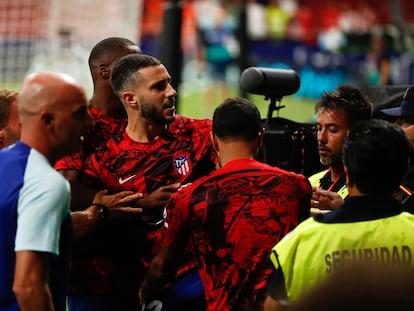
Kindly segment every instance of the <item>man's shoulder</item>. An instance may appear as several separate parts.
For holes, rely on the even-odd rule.
[[[186,116],[180,115],[176,115],[175,119],[169,126],[169,131],[173,133],[176,133],[193,129],[201,130],[205,129],[210,130],[212,126],[212,120],[207,118],[205,119],[196,119]]]
[[[68,183],[62,174],[61,174],[49,164],[41,154],[37,152],[33,149],[32,153],[28,159],[27,170],[25,174],[25,179],[28,183],[30,181],[35,183],[35,185],[41,185],[44,187],[58,190],[67,189]]]
[[[289,176],[289,177],[301,180],[307,180],[309,179],[305,176],[303,174],[288,170],[277,167],[271,166],[266,164],[264,165],[270,166],[270,169],[268,170],[272,170],[279,173],[281,175]]]
[[[300,223],[279,242],[275,245],[274,249],[278,249],[287,245],[292,244],[290,243],[297,244],[302,239],[308,240],[310,238],[321,232],[321,227],[325,226],[325,224],[320,222],[316,221],[314,217],[310,217]]]
[[[89,105],[89,111],[92,117],[94,124],[89,130],[87,134],[87,139],[91,139],[92,141],[98,139],[104,139],[108,140],[111,136],[115,134],[121,129],[126,126],[126,119],[115,119],[108,116],[104,114],[94,107]],[[102,135],[104,137],[98,137]]]
[[[319,185],[320,179],[325,176],[328,171],[328,169],[326,169],[321,171],[320,171],[308,177],[309,182],[314,186],[315,186]]]
[[[322,177],[327,173],[329,169],[327,169],[317,172],[307,178],[310,179],[320,178]]]
[[[17,142],[17,143],[0,150],[0,165],[3,166],[11,166],[8,163],[21,161],[22,157],[24,159],[28,157],[30,153],[31,149],[31,147],[23,143],[19,142]]]
[[[300,185],[301,188],[307,191],[311,192],[311,184],[308,179],[307,177],[302,174],[292,171],[285,170],[277,167],[273,167],[268,165],[266,167],[267,171],[273,173],[287,183],[292,185],[292,187],[295,185]]]

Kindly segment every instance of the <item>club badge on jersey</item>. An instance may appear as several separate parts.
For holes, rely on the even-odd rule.
[[[191,164],[188,156],[181,156],[174,159],[174,165],[177,172],[184,176],[185,176],[189,173],[191,168]]]

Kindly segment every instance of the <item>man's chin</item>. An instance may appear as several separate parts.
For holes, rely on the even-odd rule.
[[[171,116],[166,118],[165,120],[165,124],[168,124],[166,125],[170,124],[175,120],[176,116],[175,114]]]
[[[329,166],[333,163],[332,162],[330,159],[324,158],[320,158],[320,163],[325,166]]]

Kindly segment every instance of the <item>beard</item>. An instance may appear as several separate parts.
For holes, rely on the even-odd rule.
[[[325,158],[320,157],[320,162],[322,165],[329,166],[333,166],[337,164],[342,162],[342,153],[338,154],[334,154],[328,157],[323,157]]]
[[[156,107],[153,106],[149,104],[143,103],[141,106],[141,116],[146,119],[151,121],[159,125],[167,125],[173,122],[175,118],[175,113],[173,117],[166,118],[162,113],[162,111],[157,111]]]

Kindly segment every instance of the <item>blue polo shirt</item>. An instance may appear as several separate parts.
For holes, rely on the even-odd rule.
[[[65,310],[65,297],[67,293],[69,255],[73,232],[69,209],[70,203],[70,186],[63,176],[54,170],[48,161],[41,153],[21,142],[0,151],[0,189],[1,193],[0,200],[0,311],[20,310],[14,294],[12,290],[15,266],[16,252],[21,251],[30,251],[52,253],[49,275],[49,284],[56,310]]]

